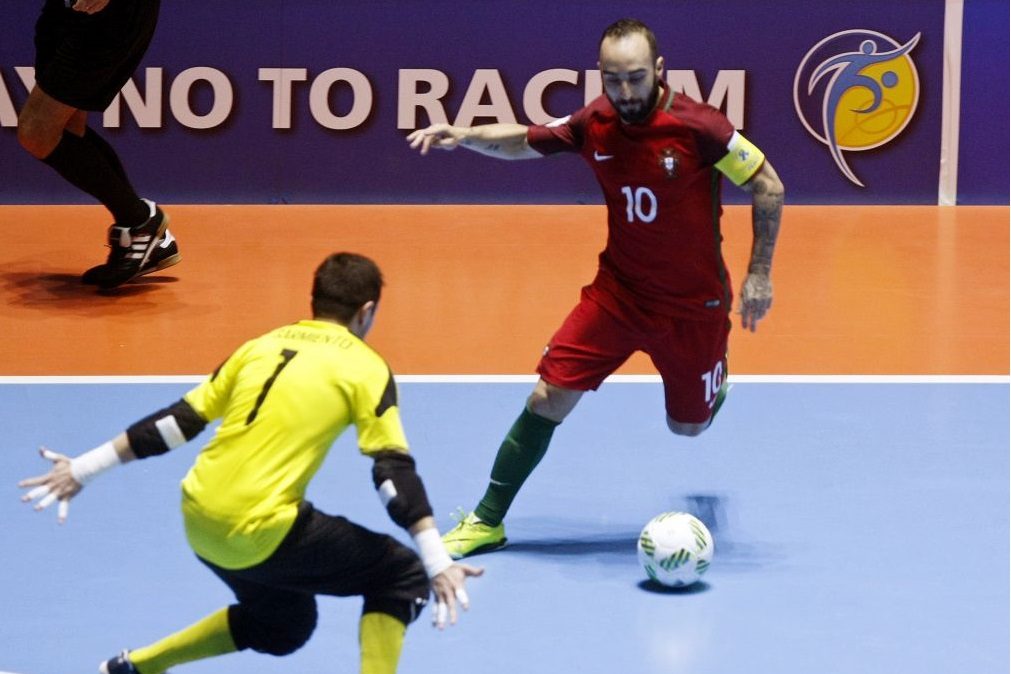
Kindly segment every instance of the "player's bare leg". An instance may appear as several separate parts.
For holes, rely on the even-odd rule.
[[[710,426],[711,419],[701,423],[685,423],[679,422],[673,419],[668,415],[666,419],[668,427],[672,433],[682,436],[691,437],[698,436]]]
[[[62,103],[53,98],[36,86],[30,94],[18,117],[17,138],[22,147],[39,160],[43,160],[50,155],[59,143],[65,129],[79,137],[83,136],[86,123],[87,113]]]
[[[584,392],[579,390],[567,389],[550,384],[543,379],[539,379],[527,402],[527,407],[532,413],[558,423],[562,422],[574,408],[581,398]]]

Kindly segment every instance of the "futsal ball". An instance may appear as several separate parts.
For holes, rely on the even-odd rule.
[[[693,515],[682,512],[667,512],[658,515],[648,522],[643,529],[637,543],[638,559],[651,579],[667,587],[682,587],[696,583],[709,567],[714,551],[713,539],[707,527]]]

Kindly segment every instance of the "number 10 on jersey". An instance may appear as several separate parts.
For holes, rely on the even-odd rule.
[[[637,220],[647,223],[653,222],[657,214],[657,197],[648,187],[639,187],[623,186],[621,190],[626,199],[626,211],[627,221],[631,223]]]

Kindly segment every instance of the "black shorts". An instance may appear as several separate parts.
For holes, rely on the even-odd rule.
[[[390,536],[373,532],[342,517],[326,515],[304,502],[292,528],[275,552],[265,561],[245,569],[229,570],[200,559],[233,590],[244,614],[261,624],[283,620],[295,621],[302,618],[290,615],[297,606],[315,614],[314,595],[351,596],[359,595],[365,598],[364,611],[376,610],[392,614],[406,623],[412,622],[429,599],[430,584],[422,563],[414,551]]]
[[[66,8],[64,0],[46,0],[36,27],[35,40],[36,53],[35,66],[36,82],[44,92],[62,103],[83,110],[104,111],[137,68],[151,41],[157,22],[160,0],[111,0],[101,12],[89,15]]]

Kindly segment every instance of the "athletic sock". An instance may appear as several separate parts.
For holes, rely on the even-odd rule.
[[[89,126],[85,128],[85,132],[82,139],[89,143],[102,153],[108,163],[115,170],[117,174],[129,184],[129,180],[125,170],[119,157],[112,146],[98,133]]]
[[[228,621],[228,609],[224,608],[195,623],[153,644],[129,652],[129,658],[140,674],[161,674],[171,667],[193,661],[233,652],[237,650],[232,637]]]
[[[520,488],[541,460],[546,452],[554,430],[560,423],[538,415],[525,408],[507,434],[500,447],[494,462],[488,487],[474,513],[477,517],[490,526],[496,526],[501,523]]]
[[[91,139],[86,139],[64,131],[56,148],[42,161],[53,168],[66,180],[76,187],[97,199],[111,212],[117,224],[126,227],[135,227],[144,223],[150,215],[149,207],[143,202],[121,172],[122,168],[118,161],[111,163],[105,152]]]
[[[359,634],[361,661],[360,674],[395,674],[398,664],[406,630],[405,624],[391,615],[380,612],[367,612],[360,617]]]

